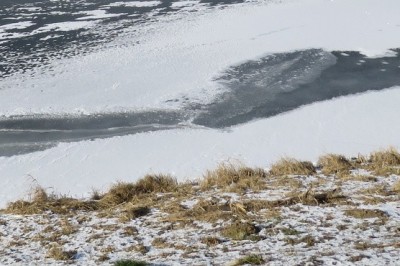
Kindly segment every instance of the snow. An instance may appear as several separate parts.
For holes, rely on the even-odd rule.
[[[153,7],[162,4],[162,2],[160,1],[129,1],[125,2],[115,2],[104,6],[107,7],[123,6],[128,7]]]
[[[282,156],[287,156],[314,161],[324,153],[339,153],[356,157],[358,153],[366,154],[374,150],[390,146],[400,148],[398,114],[398,102],[400,98],[400,86],[386,90],[341,98],[305,106],[297,110],[274,117],[260,120],[225,130],[199,129],[189,129],[162,131],[76,143],[63,143],[54,148],[44,151],[6,158],[0,156],[0,176],[4,176],[0,192],[0,205],[4,206],[7,202],[25,196],[32,186],[38,184],[63,194],[86,196],[94,189],[106,190],[115,181],[133,181],[149,173],[169,173],[181,180],[200,178],[207,170],[212,169],[222,162],[240,162],[252,166],[267,167]]]
[[[323,48],[329,50],[358,50],[370,56],[386,53],[389,48],[396,48],[400,42],[400,17],[398,16],[399,2],[395,0],[380,1],[374,0],[335,1],[315,0],[283,1],[281,3],[261,2],[257,4],[242,4],[220,10],[210,10],[200,14],[180,13],[171,18],[161,18],[158,22],[141,25],[136,34],[115,39],[113,48],[70,59],[55,60],[49,66],[53,71],[38,70],[39,75],[31,71],[0,80],[0,115],[8,115],[46,113],[85,113],[108,112],[119,110],[127,110],[167,108],[180,108],[182,103],[171,104],[168,100],[187,98],[193,102],[209,102],[221,92],[222,88],[213,79],[229,67],[250,59],[255,59],[270,53],[310,48]],[[38,31],[78,29],[91,26],[89,20],[47,25]]]
[[[199,3],[199,1],[192,1],[188,0],[190,1],[183,1],[173,2],[171,5],[172,8],[178,8],[182,7],[193,6]]]
[[[125,14],[115,14],[107,13],[107,11],[105,10],[94,10],[90,11],[86,11],[78,14],[83,14],[81,13],[88,15],[88,16],[81,17],[76,19],[77,20],[87,20],[102,19],[116,17],[118,17]]]
[[[79,29],[91,27],[93,24],[93,22],[83,21],[75,21],[71,22],[60,22],[56,23],[48,24],[32,32],[34,34],[51,31],[66,31],[79,30]]]
[[[3,31],[19,29],[24,29],[29,27],[33,25],[35,25],[36,24],[30,21],[22,21],[24,22],[19,22],[13,23],[2,25],[0,27],[0,34]]]
[[[372,204],[365,204],[365,195],[359,190],[377,187],[375,182],[360,182],[354,190],[346,189],[357,181],[351,180],[340,185],[347,192],[338,194],[347,200],[328,204],[298,203],[269,208],[267,204],[260,210],[243,209],[239,216],[233,206],[245,206],[244,203],[259,199],[254,192],[238,193],[224,193],[220,190],[199,191],[175,197],[169,193],[158,193],[158,200],[152,200],[150,213],[131,219],[120,220],[124,209],[132,208],[131,203],[102,212],[78,212],[65,215],[44,213],[35,215],[22,215],[0,214],[0,231],[2,239],[0,243],[0,262],[11,266],[17,262],[45,265],[65,265],[66,261],[57,261],[47,255],[49,249],[54,243],[64,250],[77,252],[70,263],[77,265],[90,265],[109,264],[121,259],[132,258],[160,265],[233,265],[237,259],[249,254],[258,254],[264,258],[269,265],[307,265],[310,261],[325,265],[350,265],[350,261],[357,265],[397,265],[399,260],[398,243],[400,237],[398,233],[399,205],[398,196],[386,194],[383,201]],[[256,225],[260,232],[252,234],[253,239],[234,240],[222,232],[225,227],[235,221],[246,221]],[[274,186],[270,183],[260,194],[270,194],[275,193],[279,200],[287,199],[287,194],[294,191],[299,195],[308,191],[309,185],[298,187],[282,185]],[[315,176],[301,176],[301,180],[309,184],[315,181],[337,187],[337,176],[324,176],[319,173]],[[369,209],[373,211],[383,210],[382,216],[368,218],[356,217],[346,214],[348,209],[359,210]],[[203,212],[229,214],[225,219],[223,215],[215,221],[208,221],[195,213]],[[195,204],[200,202],[205,202],[222,208],[218,211],[202,210]],[[375,177],[388,187],[393,185],[392,181],[386,177]],[[317,185],[312,193],[320,193],[332,191],[323,189]],[[216,241],[215,245],[208,245],[204,239],[212,237]],[[281,180],[282,176],[268,178],[267,182]],[[271,202],[271,196],[267,195],[260,200]],[[185,210],[174,207],[178,205],[183,206],[189,211],[182,215]],[[195,210],[191,216],[186,216],[191,210]],[[357,206],[356,201],[361,201],[363,205]],[[373,193],[368,196],[380,196]]]
[[[388,49],[398,47],[400,40],[400,2],[396,0],[338,0],[334,1],[318,0],[286,1],[275,3],[266,0],[253,4],[240,4],[220,10],[212,10],[199,14],[179,13],[171,18],[162,18],[156,23],[140,25],[135,34],[114,39],[112,49],[106,49],[76,58],[56,60],[50,63],[51,73],[40,69],[0,79],[0,115],[37,114],[89,113],[162,108],[180,108],[181,104],[170,104],[167,100],[188,97],[190,101],[205,102],[213,100],[222,90],[213,79],[230,66],[271,53],[311,48],[323,48],[329,50],[357,50],[371,57],[388,53]],[[283,155],[315,161],[323,152],[339,153],[351,156],[390,146],[400,147],[398,115],[399,111],[400,86],[377,92],[372,92],[313,104],[288,113],[223,130],[191,128],[155,132],[73,143],[62,143],[52,149],[13,157],[0,157],[0,175],[2,179],[0,190],[0,208],[8,202],[26,196],[29,189],[37,184],[61,194],[87,196],[94,188],[105,190],[115,181],[133,181],[148,173],[171,173],[181,180],[198,178],[206,171],[225,161],[239,161],[252,166],[267,167]],[[93,21],[75,21],[45,25],[34,32],[77,30],[95,25]],[[138,6],[157,6],[159,1],[144,2],[120,2],[125,5]],[[106,12],[90,13],[90,18],[98,18]],[[392,211],[392,207],[388,205],[382,208]],[[19,24],[12,27],[23,27]]]

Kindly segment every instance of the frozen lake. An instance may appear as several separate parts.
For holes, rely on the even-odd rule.
[[[251,121],[257,118],[266,118],[318,101],[328,100],[336,97],[343,96],[374,90],[379,90],[400,85],[400,56],[399,49],[392,50],[396,56],[369,58],[355,51],[329,52],[318,49],[311,49],[286,53],[273,54],[254,60],[248,61],[226,70],[215,80],[226,88],[225,92],[218,96],[211,103],[205,104],[186,102],[180,110],[171,111],[166,110],[113,113],[99,113],[91,115],[71,116],[17,116],[0,119],[0,156],[8,156],[36,151],[54,147],[60,142],[80,141],[139,133],[150,131],[202,126],[214,128],[223,128]]]
[[[229,66],[214,74],[212,81],[218,85],[220,91],[208,101],[198,101],[191,99],[191,95],[174,97],[164,100],[165,104],[179,104],[178,108],[166,109],[152,106],[138,110],[109,111],[105,112],[99,111],[87,114],[60,114],[51,112],[30,114],[13,114],[0,117],[0,157],[28,153],[53,147],[60,142],[71,142],[161,130],[199,127],[224,128],[248,122],[257,118],[267,118],[315,102],[372,90],[379,90],[400,85],[400,58],[399,49],[391,49],[388,55],[370,58],[357,51],[332,51],[315,48],[276,53],[265,51],[263,56]],[[65,64],[67,59],[81,58],[88,54],[101,50],[111,50],[116,46],[125,46],[133,48],[140,42],[140,35],[137,41],[131,40],[128,44],[119,42],[108,45],[113,39],[131,34],[144,26],[150,29],[161,18],[169,18],[182,13],[192,13],[196,16],[209,10],[222,9],[237,4],[243,4],[243,1],[115,1],[108,0],[94,1],[77,1],[2,1],[0,15],[0,78],[6,80],[3,85],[12,95],[14,87],[25,86],[24,78],[39,77],[44,73],[50,73],[53,78],[59,74],[54,64]],[[33,83],[32,90],[27,87],[25,93],[37,95],[53,88],[39,87]],[[95,89],[78,83],[74,89],[85,90],[89,93],[98,94]],[[58,80],[51,86],[57,90]],[[68,86],[62,92],[68,94]],[[277,33],[273,31],[261,36]],[[136,91],[133,86],[127,90]],[[157,80],[157,72],[153,76]]]

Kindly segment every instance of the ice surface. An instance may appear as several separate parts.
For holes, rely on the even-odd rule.
[[[266,119],[262,119],[226,130],[192,129],[161,131],[99,140],[60,144],[56,147],[45,151],[11,157],[0,157],[0,176],[4,177],[0,192],[0,202],[3,206],[8,201],[24,196],[32,185],[36,182],[45,187],[63,193],[80,196],[89,194],[93,187],[106,190],[112,183],[118,181],[133,181],[148,173],[170,173],[182,180],[199,178],[207,169],[211,169],[221,162],[241,162],[253,166],[267,167],[282,156],[288,156],[315,161],[321,154],[329,152],[355,156],[359,153],[365,154],[371,151],[389,146],[400,147],[400,141],[398,137],[400,126],[397,122],[399,110],[398,100],[400,96],[400,86],[387,90],[340,98],[330,101],[316,103],[285,114]]]
[[[221,93],[222,88],[214,79],[219,76],[221,71],[241,62],[271,53],[310,48],[324,48],[328,50],[359,50],[370,55],[381,54],[391,48],[396,48],[400,42],[398,7],[400,2],[392,0],[385,1],[384,6],[380,1],[372,0],[338,1],[306,0],[304,1],[286,1],[279,3],[262,2],[257,4],[245,4],[219,10],[211,10],[201,15],[177,14],[174,19],[167,18],[135,28],[137,32],[128,38],[123,37],[115,39],[115,47],[76,58],[56,60],[48,66],[53,71],[35,70],[0,80],[0,115],[10,115],[44,113],[85,113],[108,112],[149,108],[182,108],[182,100],[186,98],[191,102],[208,103]],[[78,21],[46,26],[39,30],[66,30],[77,29],[89,26],[90,21]]]

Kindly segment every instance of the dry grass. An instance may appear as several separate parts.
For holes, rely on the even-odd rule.
[[[221,189],[225,191],[236,192],[241,192],[245,191],[249,189],[255,191],[262,189],[265,185],[264,179],[267,175],[265,171],[259,168],[240,167],[230,164],[221,164],[216,170],[207,172],[202,183],[201,182],[201,187],[204,191],[215,187]]]
[[[166,248],[170,246],[165,238],[155,237],[157,238],[154,238],[151,244],[155,247],[161,249]]]
[[[129,183],[121,182],[115,185],[106,193],[103,196],[100,200],[103,204],[110,206],[114,206],[132,201],[136,197],[145,194],[161,193],[170,192],[174,192],[178,190],[178,184],[175,178],[167,175],[148,175],[143,178],[139,180],[135,183]]]
[[[69,260],[73,260],[77,253],[76,251],[66,251],[62,249],[59,245],[55,244],[48,250],[47,257],[57,260],[65,260],[63,261]]]
[[[297,239],[295,238],[287,238],[286,237],[285,242],[291,245],[296,245],[302,243],[307,243],[305,244],[309,247],[314,246],[317,241],[316,240],[313,236],[309,235],[305,236]]]
[[[225,237],[229,238],[233,240],[241,240],[254,239],[254,238],[259,231],[259,230],[256,226],[252,224],[247,222],[235,221],[235,222],[223,228],[222,232],[221,230],[221,235]]]
[[[398,180],[393,184],[392,189],[395,193],[396,192],[400,193],[400,179]]]
[[[171,222],[191,223],[195,221],[199,221],[214,222],[218,220],[227,220],[233,217],[231,209],[230,204],[227,203],[223,204],[219,203],[219,199],[201,199],[190,209],[186,209],[180,206],[173,208],[165,208],[171,214],[165,220]]]
[[[274,176],[293,175],[311,175],[316,173],[316,170],[314,166],[311,162],[307,161],[300,161],[290,158],[283,158],[271,166],[270,173],[270,174]]]
[[[344,181],[352,181],[369,182],[377,182],[378,180],[377,178],[371,175],[363,175],[359,174],[355,175],[351,174],[349,175],[343,176],[342,179]]]
[[[386,212],[376,209],[350,209],[344,211],[346,215],[356,218],[360,219],[375,218],[384,218],[388,217],[388,214]]]
[[[135,206],[129,205],[125,207],[120,216],[120,221],[123,222],[127,222],[131,220],[135,219],[139,217],[144,216],[150,213],[150,208],[146,206]]]
[[[19,200],[8,204],[8,205],[5,211],[9,213],[26,215],[33,214],[42,213],[48,211],[55,213],[63,214],[67,214],[76,211],[93,211],[99,208],[97,202],[93,201],[84,201],[63,196],[48,195],[44,189],[40,187],[34,189],[33,195],[31,201]]]
[[[210,247],[213,246],[217,245],[223,242],[222,240],[216,237],[212,236],[207,236],[209,237],[205,237],[201,239],[201,241],[204,245],[205,244]]]
[[[105,210],[122,204],[129,203],[135,199],[142,201],[152,201],[156,193],[176,192],[180,187],[175,179],[166,175],[148,175],[134,183],[119,183],[111,187],[109,191],[102,195],[97,194],[94,196],[100,200],[81,200],[63,196],[58,196],[53,194],[49,195],[42,187],[36,187],[34,190],[30,201],[20,200],[10,203],[4,211],[8,213],[27,215],[41,213],[48,211],[60,214],[68,214],[77,211],[90,211]],[[188,186],[181,186],[186,188]]]
[[[133,236],[138,234],[138,230],[134,227],[132,226],[128,226],[124,228],[123,231],[123,235],[126,236]]]
[[[400,166],[400,153],[396,150],[394,148],[390,148],[385,150],[374,152],[370,155],[370,159],[371,163],[378,167],[395,166]]]
[[[284,176],[280,176],[278,177],[273,177],[269,178],[267,185],[269,186],[267,187],[271,189],[280,188],[284,188],[297,189],[302,187],[303,185],[301,178],[295,177]]]
[[[386,176],[391,174],[395,174],[400,175],[400,153],[396,150],[394,148],[390,148],[388,149],[371,153],[369,162],[366,167],[367,169],[372,171],[376,175],[381,175]]]
[[[333,175],[331,174],[340,175],[345,175],[349,174],[351,169],[353,168],[352,165],[348,159],[342,155],[330,154],[326,154],[328,155],[321,156],[318,161],[318,166],[322,168],[321,169],[322,173],[326,175]]]
[[[262,265],[266,262],[265,261],[261,255],[259,255],[251,254],[239,259],[233,264],[234,266],[247,265]]]
[[[388,196],[393,192],[391,192],[389,187],[388,187],[384,184],[377,184],[372,186],[358,190],[357,193],[358,194],[370,196],[373,195]]]

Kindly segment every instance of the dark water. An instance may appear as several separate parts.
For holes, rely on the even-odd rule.
[[[257,118],[270,117],[311,103],[373,90],[380,90],[400,84],[400,49],[392,49],[396,56],[376,58],[368,58],[358,52],[350,51],[325,51],[318,48],[284,53],[272,54],[231,67],[218,75],[214,80],[227,89],[210,104],[188,104],[178,111],[147,111],[128,113],[115,113],[62,117],[36,116],[0,117],[0,156],[9,156],[47,149],[56,145],[60,142],[70,142],[177,128],[202,126],[212,128],[223,128],[247,122]],[[9,29],[0,33],[0,79],[40,66],[46,65],[51,59],[70,57],[87,53],[123,33],[125,29],[133,25],[151,21],[163,16],[183,10],[173,7],[174,1],[163,0],[153,6],[139,7],[114,6],[115,2],[131,2],[129,1],[94,0],[85,1],[77,0],[66,1],[0,0],[0,27],[19,22],[30,22],[30,26],[20,29]],[[46,25],[76,20],[87,15],[79,12],[105,9],[108,14],[122,14],[117,17],[107,18],[96,21],[96,27],[64,31],[51,30],[32,34]],[[200,1],[201,8],[223,8],[243,1]],[[197,12],[195,7],[183,12]]]

